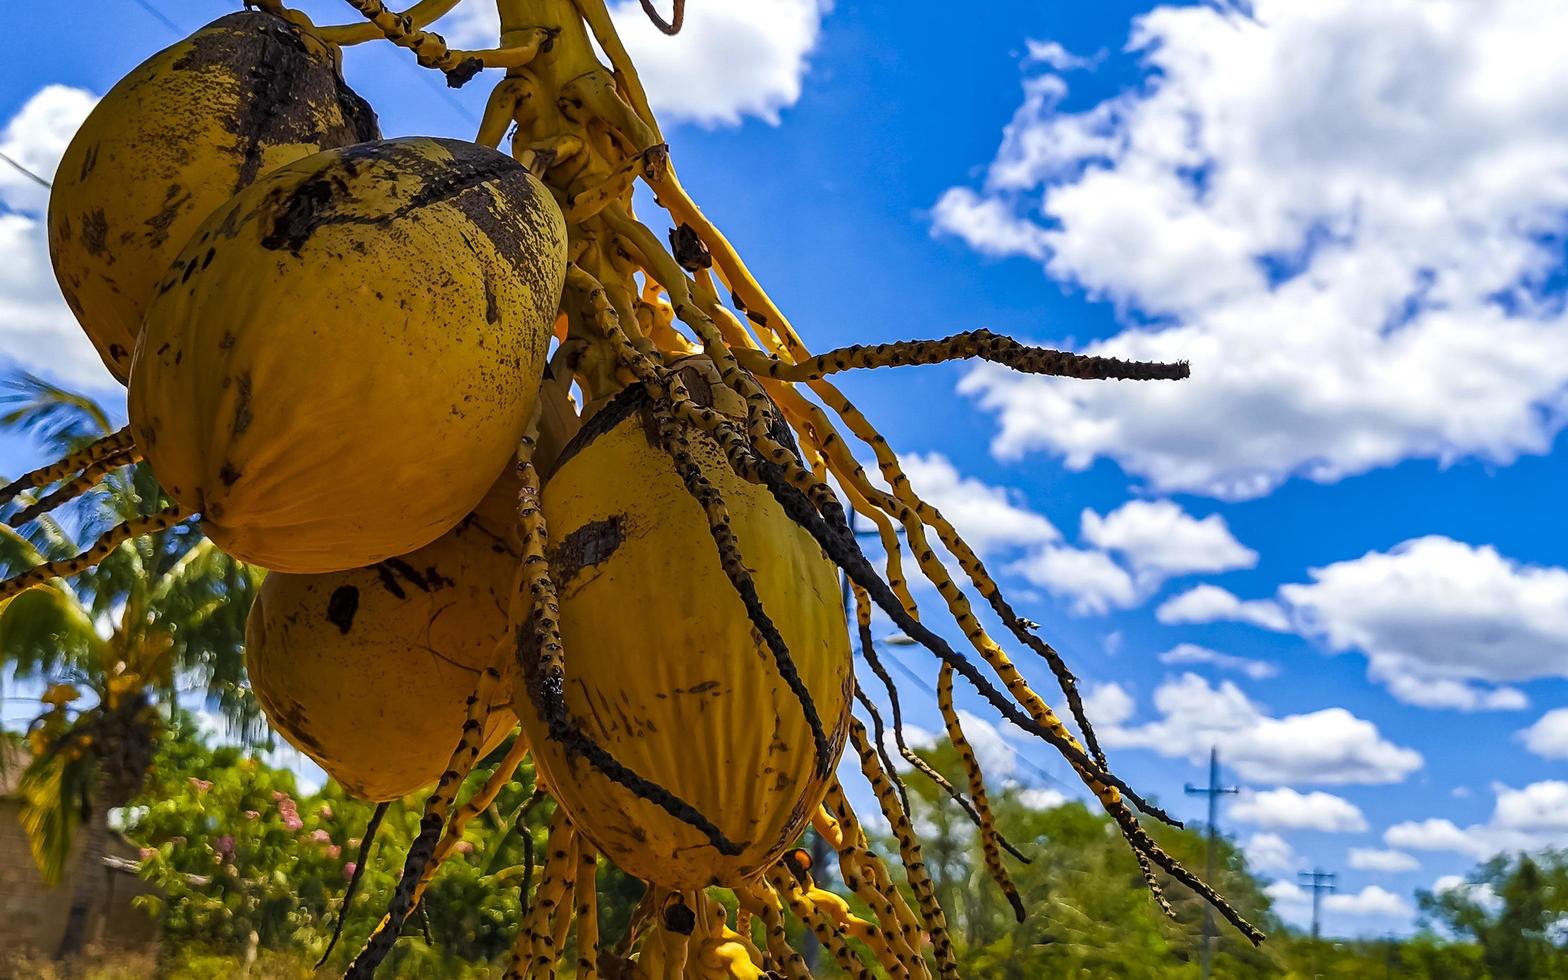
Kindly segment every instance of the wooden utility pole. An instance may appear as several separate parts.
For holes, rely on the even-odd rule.
[[[1239,793],[1238,787],[1220,785],[1218,756],[1216,747],[1211,749],[1208,785],[1201,788],[1188,783],[1184,791],[1189,795],[1202,795],[1208,797],[1208,806],[1205,872],[1205,880],[1215,886],[1215,864],[1217,836],[1218,804],[1220,796]],[[1211,905],[1204,902],[1201,947],[1201,975],[1204,980],[1210,980],[1213,954],[1217,938]]]

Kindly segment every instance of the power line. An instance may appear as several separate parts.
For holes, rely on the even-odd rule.
[[[906,665],[895,654],[884,658],[884,663],[890,663],[929,695],[933,700],[937,699],[936,689]],[[1047,782],[1059,786],[1066,786],[1064,782],[1035,762],[1014,746],[1013,748],[1014,758]]]
[[[21,163],[4,152],[0,152],[0,159],[46,189],[52,189],[52,183],[31,170]]]
[[[186,32],[154,6],[147,0],[133,0],[136,4],[176,35],[183,36]]]
[[[419,72],[427,83],[461,115],[467,120],[476,125],[481,121],[470,108],[459,100],[429,73]],[[162,12],[148,0],[134,0],[134,2],[173,33],[183,37],[187,32]]]

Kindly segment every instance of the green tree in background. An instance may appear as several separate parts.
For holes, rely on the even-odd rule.
[[[1498,856],[1481,865],[1460,886],[1436,893],[1423,891],[1416,896],[1423,914],[1457,935],[1472,938],[1480,949],[1480,961],[1492,977],[1522,980],[1557,980],[1568,977],[1568,851],[1549,850],[1538,853]]]
[[[374,805],[350,798],[330,780],[317,794],[301,794],[292,773],[271,768],[241,748],[208,746],[185,724],[163,743],[142,798],[127,811],[126,835],[143,847],[143,875],[158,884],[165,898],[147,902],[162,914],[169,971],[181,974],[198,972],[192,964],[204,957],[231,966],[236,957],[244,970],[265,956],[294,954],[294,966],[304,968],[322,954],[338,917]],[[388,976],[484,976],[507,962],[520,913],[520,892],[530,851],[541,858],[550,804],[531,807],[520,825],[517,816],[534,790],[531,765],[523,764],[488,808],[469,824],[456,854],[442,866],[385,967]],[[416,796],[391,804],[376,835],[340,943],[330,959],[330,972],[340,973],[381,918],[400,875],[408,847],[418,832],[423,800]],[[635,889],[600,910],[607,938],[619,935],[639,895]],[[485,783],[509,746],[505,743],[478,764],[464,786],[464,797]],[[624,881],[605,880],[607,893],[625,894]]]
[[[302,793],[292,773],[269,767],[247,748],[209,746],[182,712],[161,742],[142,794],[126,810],[125,833],[143,848],[143,875],[159,885],[162,899],[139,898],[162,918],[165,945],[154,976],[309,978],[336,921],[346,915],[344,938],[327,962],[326,975],[340,973],[382,916],[417,830],[423,801],[417,795],[391,805],[367,859],[360,891],[346,913],[342,901],[373,805],[349,798],[331,781],[316,793]],[[1011,865],[1030,912],[1021,924],[984,875],[972,825],[911,778],[909,787],[923,832],[929,831],[926,855],[946,903],[964,977],[1197,978],[1202,906],[1171,886],[1174,921],[1159,913],[1112,823],[1078,803],[1055,804],[1015,787],[999,789],[994,802],[1002,828],[1033,862]],[[1212,975],[1230,980],[1378,980],[1532,980],[1562,976],[1562,854],[1493,861],[1471,875],[1472,888],[1425,898],[1423,906],[1440,931],[1402,938],[1313,941],[1278,922],[1240,852],[1226,842],[1219,861],[1220,883],[1232,900],[1271,933],[1263,949],[1253,950],[1242,938],[1222,933]],[[546,801],[521,814],[535,787],[526,764],[464,832],[463,845],[439,872],[385,966],[390,976],[500,977],[517,927],[529,866],[536,884],[551,804]],[[640,895],[641,885],[607,866],[600,866],[600,917],[605,947],[617,944]],[[1161,844],[1186,861],[1198,859],[1204,840],[1195,830],[1162,832]],[[505,744],[481,761],[463,788],[465,798],[488,779],[507,748]],[[945,744],[927,754],[943,769],[957,761]],[[828,957],[818,976],[844,975]],[[107,973],[118,980],[145,974]]]
[[[1021,924],[986,872],[976,829],[965,814],[924,777],[909,772],[905,775],[915,817],[926,843],[925,857],[948,915],[963,976],[991,978],[1079,977],[1137,980],[1198,980],[1203,918],[1202,901],[1184,887],[1160,876],[1175,918],[1165,916],[1150,897],[1139,870],[1115,826],[1103,815],[1075,802],[1054,805],[1019,787],[1000,787],[990,795],[1000,831],[1032,861],[1006,861],[1029,914]],[[1450,935],[1427,932],[1399,940],[1313,940],[1285,926],[1272,911],[1263,885],[1232,841],[1220,839],[1215,888],[1271,938],[1258,949],[1220,921],[1212,975],[1217,980],[1271,980],[1415,978],[1422,980],[1529,980],[1568,977],[1565,972],[1517,972],[1514,963],[1483,956],[1486,944],[1536,943],[1530,962],[1561,971],[1568,962],[1562,944],[1568,932],[1557,927],[1568,892],[1561,855],[1541,863],[1535,874],[1514,875],[1496,862],[1481,869],[1474,880],[1519,897],[1496,912],[1450,891],[1436,898],[1428,912]],[[1162,847],[1189,867],[1202,867],[1205,841],[1201,828],[1177,829],[1149,826]],[[956,784],[965,785],[957,754],[946,741],[919,754]],[[1558,944],[1549,951],[1532,936]]]
[[[193,526],[184,525],[124,543],[93,570],[28,590],[0,606],[0,675],[44,686],[43,709],[29,727],[26,740],[29,757],[18,785],[24,801],[22,818],[37,864],[48,881],[62,879],[80,826],[82,859],[96,867],[108,841],[107,811],[124,805],[140,791],[168,711],[179,702],[181,684],[194,685],[204,703],[216,705],[246,737],[261,737],[266,731],[243,684],[244,622],[260,575],[216,550]],[[16,515],[37,498],[26,493],[0,513],[0,574],[9,576],[25,568],[78,553],[109,526],[168,504],[145,467],[137,465],[111,473],[96,490],[63,509],[12,528]],[[0,429],[32,435],[56,456],[74,450],[114,430],[105,409],[90,399],[27,375],[10,380],[1,402]],[[102,874],[78,875],[62,953],[81,948],[88,911],[101,899]]]
[[[963,975],[1003,978],[1064,977],[1197,978],[1202,902],[1182,886],[1161,878],[1176,918],[1165,917],[1148,894],[1140,870],[1116,828],[1104,817],[1075,802],[1047,808],[1036,806],[1016,788],[1000,788],[991,795],[1000,831],[1032,861],[1028,864],[1006,859],[1029,915],[1019,924],[999,889],[988,878],[974,825],[934,784],[917,774],[908,774],[907,784],[915,817],[926,841],[925,854],[959,949]],[[1223,841],[1215,886],[1248,918],[1273,935],[1281,931],[1258,881],[1248,871],[1241,853]],[[1222,925],[1213,974],[1216,978],[1282,975],[1271,946],[1258,950]],[[1155,831],[1159,844],[1188,866],[1202,867],[1204,839],[1197,831]],[[956,751],[946,742],[920,754],[958,786],[966,785]]]

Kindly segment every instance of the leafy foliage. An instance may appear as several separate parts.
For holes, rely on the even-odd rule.
[[[245,737],[258,738],[266,734],[256,707],[242,683],[244,620],[261,575],[225,556],[192,527],[179,526],[123,544],[92,570],[31,589],[0,605],[0,676],[43,685],[56,694],[28,728],[29,763],[20,781],[26,827],[35,859],[47,881],[61,879],[77,826],[96,814],[101,832],[103,814],[136,794],[160,732],[164,712],[177,706],[181,685],[194,683]],[[77,553],[104,528],[165,505],[167,500],[144,467],[134,466],[109,474],[94,492],[17,530],[0,525],[0,576]],[[41,437],[55,454],[67,452],[113,429],[107,411],[93,401],[28,375],[10,379],[0,400],[0,427]],[[0,514],[7,519],[38,498],[25,492]]]
[[[173,947],[202,949],[214,954],[241,955],[254,934],[258,950],[302,950],[319,957],[335,922],[373,804],[349,798],[334,782],[314,794],[301,794],[292,773],[269,767],[239,748],[207,748],[186,725],[163,745],[140,804],[129,809],[125,833],[143,847],[144,875],[158,884],[165,896],[161,909],[166,939]],[[465,965],[505,960],[518,918],[524,831],[533,836],[533,851],[541,854],[549,808],[534,808],[520,833],[510,818],[533,791],[532,772],[525,767],[467,830],[457,858],[447,862],[433,882],[388,966],[389,975],[467,976]],[[412,798],[392,804],[378,833],[340,943],[330,962],[339,971],[361,946],[385,909],[401,872],[406,849],[418,831],[422,800]],[[464,790],[470,792],[485,781],[504,752],[504,745],[477,767]]]
[[[1472,938],[1479,948],[1479,964],[1494,977],[1516,977],[1522,980],[1557,980],[1568,977],[1568,850],[1548,850],[1534,855],[1520,854],[1494,857],[1471,873],[1464,884],[1439,893],[1419,892],[1418,902],[1423,914],[1457,935]]]

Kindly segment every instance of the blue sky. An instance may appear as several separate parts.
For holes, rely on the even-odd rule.
[[[1568,343],[1563,242],[1568,230],[1568,74],[1557,47],[1568,13],[1546,0],[1387,0],[1188,5],[991,3],[982,17],[894,4],[693,0],[683,35],[668,40],[623,17],[682,175],[813,347],[933,336],[983,327],[1039,343],[1193,363],[1193,379],[1178,385],[1088,385],[955,365],[847,377],[843,386],[903,454],[915,484],[966,530],[1017,601],[1078,669],[1114,764],[1176,813],[1198,819],[1203,801],[1181,797],[1216,743],[1242,793],[1223,818],[1275,886],[1282,913],[1299,922],[1308,909],[1294,872],[1317,864],[1341,875],[1325,928],[1341,935],[1408,930],[1414,889],[1433,885],[1499,849],[1568,842],[1568,526],[1557,506],[1567,473]],[[0,79],[0,149],[46,173],[94,96],[175,33],[129,2],[82,17],[67,4],[28,13]],[[59,302],[40,243],[41,192],[0,166],[0,350],[13,362],[120,400]],[[382,45],[348,53],[349,80],[376,105],[387,134],[470,135],[486,83],[449,94],[398,51]],[[1070,773],[1045,747],[971,721],[996,776],[1077,796]],[[237,6],[228,0],[153,0],[185,32]],[[485,0],[469,0],[441,28],[465,44],[482,37]],[[932,700],[911,685],[905,701],[920,728],[939,730]],[[36,465],[38,450],[0,442],[0,471]],[[333,21],[348,7],[315,1],[304,8]],[[890,650],[930,678],[931,661]]]

